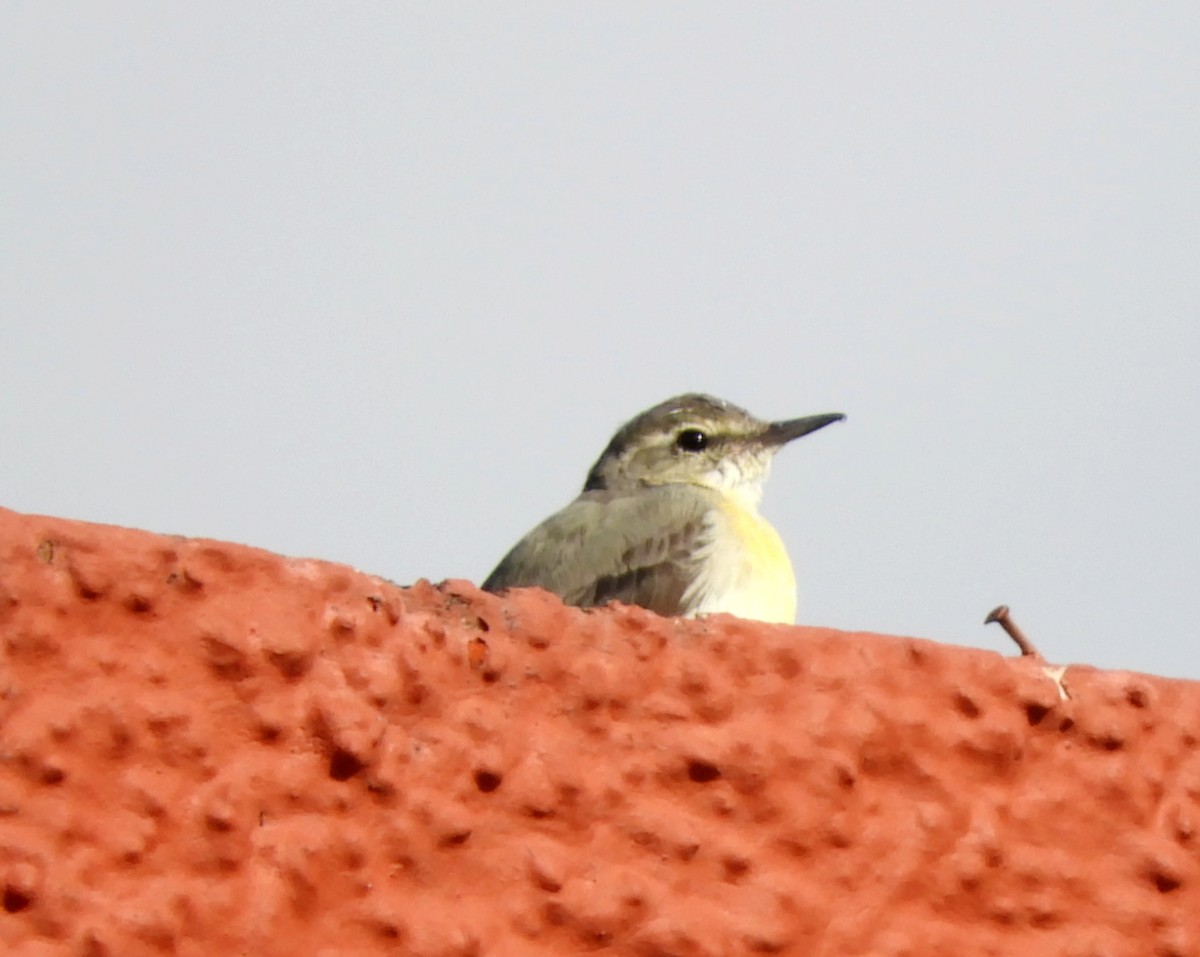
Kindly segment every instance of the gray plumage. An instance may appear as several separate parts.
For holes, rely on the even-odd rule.
[[[559,595],[565,603],[582,607],[598,606],[614,600],[650,609],[664,615],[688,614],[683,597],[694,578],[706,531],[706,516],[717,504],[717,493],[691,486],[682,489],[668,485],[628,492],[588,491],[540,524],[513,547],[483,583],[483,589],[494,592],[513,587],[540,587]],[[595,534],[601,527],[607,534]]]

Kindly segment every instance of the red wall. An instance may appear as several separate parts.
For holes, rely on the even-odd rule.
[[[341,566],[285,558],[246,547],[0,512],[0,952],[27,955],[559,955],[585,951],[645,955],[999,955],[1091,957],[1200,956],[1200,684],[1073,667],[1066,672],[1067,701],[1034,662],[912,639],[760,625],[729,618],[677,622],[625,607],[584,614],[535,591],[497,599],[461,582],[403,589]]]

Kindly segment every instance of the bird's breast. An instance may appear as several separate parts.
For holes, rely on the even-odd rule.
[[[712,538],[708,558],[697,584],[694,613],[728,613],[747,618],[769,622],[794,623],[796,610],[796,583],[793,568],[782,540],[773,527],[757,512],[725,498],[713,516]]]

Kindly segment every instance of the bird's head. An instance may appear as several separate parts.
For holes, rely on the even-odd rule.
[[[643,412],[620,428],[589,472],[584,490],[630,491],[639,487],[678,484],[700,485],[737,498],[752,506],[757,505],[775,453],[786,443],[845,417],[836,412],[777,422],[761,421],[739,407],[706,394],[687,394],[672,398]]]

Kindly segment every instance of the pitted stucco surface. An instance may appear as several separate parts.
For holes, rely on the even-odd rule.
[[[1066,701],[1034,662],[910,639],[753,624],[725,617],[678,622],[626,607],[583,613],[537,591],[488,596],[464,582],[402,588],[337,565],[283,558],[257,549],[0,512],[0,952],[27,955],[557,955],[585,952],[648,955],[1052,955],[1056,957],[1200,957],[1200,685],[1071,667]]]

